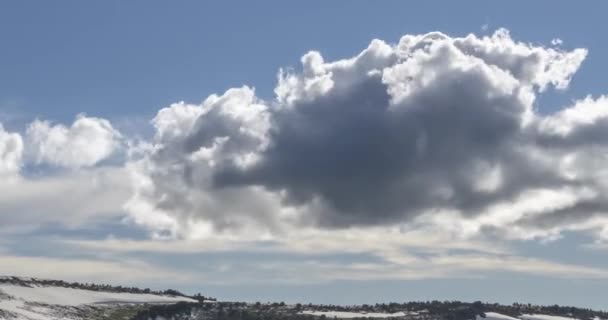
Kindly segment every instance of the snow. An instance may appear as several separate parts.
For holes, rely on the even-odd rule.
[[[79,289],[60,287],[29,287],[4,284],[0,286],[0,290],[16,299],[31,302],[35,302],[47,304],[67,306],[76,306],[86,304],[121,303],[174,303],[182,301],[192,302],[196,302],[196,300],[184,297],[163,296],[159,295],[149,294],[119,293],[112,292],[94,291]]]
[[[364,317],[371,318],[382,318],[399,317],[403,317],[407,314],[403,312],[398,312],[390,314],[388,313],[362,313],[354,312],[332,311],[311,311],[305,310],[299,314],[304,314],[316,316],[320,316],[324,315],[329,318],[334,318],[334,317],[343,319]]]
[[[520,319],[516,318],[498,313],[492,312],[486,312],[485,315],[486,317],[484,318],[480,316],[477,316],[477,320],[518,320]]]
[[[477,320],[579,320],[574,318],[558,316],[539,314],[525,314],[520,316],[516,318],[498,313],[492,312],[485,313],[486,317],[487,318],[483,318],[477,315]]]
[[[575,318],[566,317],[538,314],[525,314],[521,316],[520,315],[520,319],[525,320],[578,320]]]
[[[343,319],[366,317],[371,318],[382,318],[403,317],[409,315],[416,315],[419,313],[413,312],[407,312],[409,313],[399,312],[390,314],[388,313],[362,313],[354,312],[332,311],[304,311],[299,314],[305,314],[317,316],[325,315],[326,317],[331,318],[337,317]],[[529,318],[517,318],[494,312],[487,312],[485,318],[478,316],[476,320],[577,320],[570,318],[549,316],[547,315],[527,315]]]
[[[43,314],[34,312],[27,308],[24,301],[14,300],[2,300],[0,303],[0,310],[7,311],[13,314],[18,316],[18,319],[25,318],[23,319],[42,320],[46,320],[50,319]]]
[[[68,319],[60,314],[72,307],[77,307],[87,305],[103,304],[109,306],[114,305],[148,303],[154,304],[173,303],[182,301],[191,302],[197,301],[186,297],[149,294],[121,293],[88,290],[62,287],[42,286],[35,285],[31,287],[9,284],[0,284],[0,319],[3,319],[2,313],[8,312],[20,320],[43,320]]]

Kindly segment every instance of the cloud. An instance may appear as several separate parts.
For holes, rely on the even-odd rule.
[[[270,125],[265,105],[254,96],[254,91],[247,87],[228,90],[223,96],[212,95],[199,106],[178,103],[160,111],[153,121],[156,132],[153,142],[142,150],[144,157],[129,164],[135,188],[134,196],[125,206],[135,222],[146,225],[159,232],[158,236],[173,236],[188,229],[187,233],[203,235],[216,229],[238,229],[244,225],[256,225],[261,230],[280,229],[277,215],[286,214],[278,196],[264,188],[255,186],[215,188],[214,170],[228,165],[241,168],[247,168],[257,161],[258,154],[265,146],[265,135]],[[255,232],[259,236],[263,236],[264,232]]]
[[[196,104],[178,102],[160,110],[151,122],[152,135],[138,140],[105,119],[79,115],[70,126],[37,119],[23,132],[8,132],[0,127],[0,235],[48,238],[45,227],[56,228],[52,237],[64,246],[43,257],[26,257],[28,244],[15,244],[0,257],[0,272],[75,279],[177,278],[187,283],[194,278],[220,283],[266,282],[277,278],[285,282],[352,280],[412,279],[484,277],[494,271],[568,278],[608,278],[606,269],[523,256],[506,246],[514,239],[551,241],[560,238],[566,230],[594,234],[594,248],[605,248],[608,241],[608,171],[605,166],[608,153],[608,96],[587,96],[548,115],[537,112],[539,94],[551,90],[565,90],[588,53],[585,49],[564,50],[562,44],[551,47],[514,41],[505,29],[488,36],[451,37],[438,32],[403,36],[396,45],[376,39],[354,57],[329,62],[316,50],[302,55],[300,69],[280,69],[274,98],[263,100],[250,85],[230,89]],[[154,239],[100,239],[107,235],[107,228],[95,229],[106,221],[130,221],[151,231]],[[50,266],[45,272],[31,268],[41,264]],[[141,270],[152,272],[150,276],[136,274]],[[86,232],[89,240],[76,238]],[[86,260],[92,256],[103,260]]]
[[[35,228],[49,224],[57,224],[65,226],[77,226],[94,222],[109,216],[119,218],[124,214],[122,206],[128,200],[131,189],[129,181],[124,177],[129,174],[122,168],[96,168],[39,177],[16,177],[10,180],[0,180],[0,187],[3,191],[0,195],[0,232],[4,232]]]
[[[108,120],[96,118],[90,118],[80,115],[69,129],[60,124],[51,126],[50,122],[36,120],[29,125],[24,140],[21,133],[5,131],[0,123],[0,187],[3,191],[0,195],[0,232],[19,232],[50,224],[56,224],[66,226],[78,226],[106,216],[119,217],[124,214],[122,207],[127,200],[131,191],[129,179],[123,179],[129,173],[121,166],[107,167],[90,167],[108,156],[121,145],[120,134],[113,129]],[[44,166],[49,164],[53,166],[64,166],[82,169],[74,171],[49,170]]]
[[[129,220],[149,228],[158,238],[210,238],[222,235],[222,239],[275,240],[308,230],[383,230],[391,227],[445,232],[455,239],[483,236],[522,239],[558,239],[564,230],[592,231],[598,239],[608,238],[606,149],[608,117],[608,97],[586,97],[550,115],[536,112],[537,97],[546,90],[565,90],[588,53],[585,49],[565,50],[559,47],[528,44],[513,40],[507,30],[502,29],[489,36],[451,37],[439,32],[403,36],[395,45],[376,39],[354,57],[328,62],[320,52],[310,51],[301,58],[301,70],[279,69],[274,99],[264,100],[256,96],[254,88],[245,86],[209,96],[201,104],[176,103],[160,110],[152,121],[153,136],[136,142],[127,140],[108,120],[80,115],[69,126],[36,119],[23,135],[0,130],[0,174],[13,178],[1,182],[11,189],[0,202],[0,220],[22,213],[20,218],[10,218],[12,226],[38,225],[31,220],[78,224],[97,215],[128,213]],[[127,163],[104,165],[104,161],[122,149],[127,144]],[[54,203],[54,199],[73,195],[62,204]],[[33,174],[29,169],[41,167],[42,173]],[[79,169],[63,171],[53,167]]]
[[[327,229],[400,225],[405,226],[430,224],[463,237],[484,233],[506,236],[511,229],[515,238],[550,238],[569,228],[591,229],[602,235],[601,226],[590,226],[588,220],[606,212],[604,173],[606,98],[587,98],[554,114],[544,115],[535,112],[536,96],[549,89],[565,90],[588,53],[585,49],[564,50],[514,41],[503,28],[490,36],[451,37],[438,32],[403,36],[397,45],[374,39],[366,49],[352,58],[326,62],[320,52],[312,51],[303,56],[301,72],[280,70],[275,99],[265,102],[249,87],[230,89],[222,95],[212,95],[199,105],[179,103],[159,111],[153,122],[156,135],[129,165],[136,191],[125,207],[135,222],[148,226],[159,236],[195,238],[220,233],[267,239],[307,227]],[[548,225],[539,229],[540,220]],[[581,217],[579,210],[590,211]]]
[[[52,124],[48,121],[37,120],[31,123],[27,129],[26,136],[28,152],[36,163],[46,163],[54,166],[71,168],[90,167],[107,158],[120,147],[120,133],[114,129],[109,121],[104,119],[78,115],[73,124],[69,128],[61,124]]]
[[[0,122],[0,178],[7,179],[14,177],[18,174],[22,165],[23,142],[21,136],[17,133],[12,133],[5,131],[5,130]]]
[[[454,278],[482,278],[490,276],[494,272],[540,276],[552,278],[585,279],[608,279],[608,271],[601,268],[519,255],[506,247],[502,248],[495,243],[472,240],[450,241],[449,237],[435,233],[414,231],[402,233],[390,228],[372,230],[366,229],[321,231],[311,230],[288,236],[276,241],[255,242],[213,238],[201,240],[144,240],[108,239],[100,241],[63,240],[76,252],[101,252],[118,259],[136,254],[139,258],[151,257],[160,264],[169,263],[174,268],[195,268],[205,275],[208,283],[227,284],[237,284],[264,283],[271,280],[283,283],[297,283],[302,284],[344,280],[400,280]]]
[[[10,255],[1,255],[0,260],[0,274],[7,275],[48,279],[60,279],[70,281],[109,283],[120,285],[131,284],[146,285],[146,282],[154,281],[168,286],[177,283],[189,283],[194,279],[194,275],[154,267],[139,261],[130,260],[121,262],[85,259],[67,259],[47,257],[34,257]]]

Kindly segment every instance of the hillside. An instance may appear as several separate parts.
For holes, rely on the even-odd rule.
[[[0,319],[50,320],[59,319],[127,319],[145,306],[151,304],[173,304],[179,302],[196,302],[196,300],[185,296],[169,295],[158,292],[142,293],[149,290],[135,290],[128,288],[106,286],[71,284],[61,281],[28,278],[0,277]]]

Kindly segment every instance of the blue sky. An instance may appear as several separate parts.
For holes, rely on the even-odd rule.
[[[244,2],[78,1],[44,2],[22,1],[0,3],[0,176],[5,194],[0,197],[0,273],[183,289],[235,300],[278,300],[345,304],[426,299],[452,299],[575,305],[608,309],[602,296],[608,288],[608,227],[604,152],[608,146],[608,117],[604,70],[608,70],[608,42],[604,40],[606,3],[584,5],[544,1],[522,4],[474,1],[465,6],[455,2]],[[400,49],[412,51],[412,56],[401,55]]]
[[[271,96],[278,68],[297,65],[299,56],[311,49],[319,50],[330,59],[347,57],[361,50],[374,38],[395,42],[406,33],[417,34],[437,30],[454,35],[489,33],[500,27],[506,27],[521,41],[545,43],[554,38],[563,39],[567,47],[584,47],[589,49],[590,55],[578,73],[567,94],[574,97],[602,93],[601,81],[596,81],[606,67],[603,57],[608,53],[608,45],[601,40],[605,4],[598,3],[591,7],[572,4],[550,4],[542,1],[526,4],[524,10],[518,5],[477,1],[465,7],[455,3],[426,1],[415,5],[392,1],[379,4],[364,1],[351,3],[339,2],[329,4],[318,2],[287,3],[276,1],[260,4],[225,1],[213,4],[186,1],[177,3],[150,1],[87,3],[72,1],[59,4],[25,2],[3,3],[1,12],[3,48],[1,66],[4,75],[1,79],[3,104],[27,118],[36,116],[65,121],[72,120],[75,113],[83,112],[107,118],[153,116],[159,108],[176,101],[198,102],[208,95],[245,84],[255,86],[262,98]],[[483,25],[489,26],[486,32],[481,29]]]

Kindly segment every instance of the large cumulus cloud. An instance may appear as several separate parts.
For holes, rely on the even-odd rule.
[[[606,128],[606,98],[587,98],[555,114],[541,115],[535,109],[537,95],[549,89],[565,90],[587,54],[585,49],[566,50],[514,41],[506,30],[500,30],[488,37],[452,37],[436,32],[420,35],[405,35],[396,45],[374,39],[366,49],[352,58],[327,62],[319,52],[312,51],[302,56],[302,71],[280,71],[274,99],[265,101],[257,97],[252,87],[233,88],[221,95],[212,95],[199,105],[177,103],[159,111],[153,122],[156,132],[153,140],[138,146],[130,166],[136,192],[126,206],[135,221],[152,227],[159,235],[197,237],[220,231],[230,235],[246,231],[256,236],[271,235],[303,226],[337,228],[429,223],[467,234],[513,230],[512,237],[550,237],[566,229],[592,229],[602,235],[607,202],[604,163],[608,138]]]

